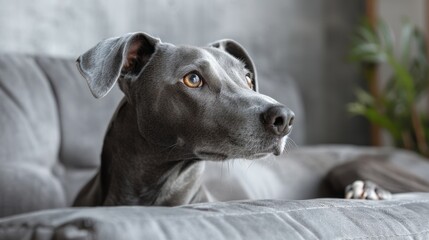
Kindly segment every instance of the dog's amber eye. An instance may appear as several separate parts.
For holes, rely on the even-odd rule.
[[[254,87],[252,79],[250,75],[251,74],[247,74],[246,76],[246,80],[248,85],[250,89],[253,89]]]
[[[197,74],[195,73],[189,73],[183,77],[183,83],[188,87],[193,88],[197,88],[202,86],[203,84],[202,78]]]

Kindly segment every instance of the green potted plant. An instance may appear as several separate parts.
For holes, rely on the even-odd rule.
[[[372,123],[386,130],[391,136],[395,146],[413,150],[429,157],[428,143],[429,139],[429,124],[427,112],[417,108],[423,96],[428,93],[429,73],[426,44],[424,34],[416,27],[409,23],[405,23],[401,30],[399,41],[394,36],[388,26],[382,22],[373,27],[365,20],[359,27],[357,33],[354,37],[350,54],[351,60],[361,63],[365,72],[371,65],[385,63],[392,71],[392,75],[381,88],[377,96],[371,95],[368,91],[361,89],[356,92],[356,101],[348,105],[348,109],[351,113],[364,116]]]

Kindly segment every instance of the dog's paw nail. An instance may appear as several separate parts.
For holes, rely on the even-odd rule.
[[[375,190],[376,194],[380,200],[388,200],[392,199],[392,194],[388,191],[381,189],[377,189]]]
[[[357,199],[378,200],[387,200],[392,198],[392,197],[391,193],[381,188],[374,183],[370,181],[361,181],[359,180],[354,182],[346,187],[345,196],[346,199]]]
[[[346,191],[345,199],[352,199],[353,196],[353,192],[352,191],[348,191],[347,193]]]
[[[372,200],[379,200],[379,198],[377,194],[376,195],[375,191],[373,191],[369,190],[369,191],[366,195],[365,199]]]

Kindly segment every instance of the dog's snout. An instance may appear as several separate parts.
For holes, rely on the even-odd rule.
[[[286,135],[287,134],[291,131],[294,118],[294,114],[291,110],[284,106],[279,105],[270,107],[263,113],[261,117],[262,122],[268,130],[277,135],[282,136]]]

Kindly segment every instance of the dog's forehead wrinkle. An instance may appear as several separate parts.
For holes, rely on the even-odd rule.
[[[244,63],[232,57],[227,54],[223,53],[225,56],[219,55],[219,58],[215,59],[216,63],[215,65],[216,71],[220,73],[222,77],[220,78],[225,85],[229,85],[228,89],[233,91],[237,90],[236,86],[240,88],[246,87],[245,74],[249,70],[245,70]]]
[[[243,68],[245,67],[245,63],[241,60],[243,59],[238,59],[235,57],[234,57],[228,53],[223,50],[216,48],[210,47],[212,48],[204,48],[204,50],[205,50],[215,58],[218,59],[222,59],[222,60],[226,66],[234,66],[238,67]]]
[[[202,59],[206,58],[207,60],[207,56],[206,52],[201,49],[201,48],[189,46],[180,46],[175,48],[176,52],[176,57],[174,58],[184,58],[178,60],[189,60],[193,61],[196,59]]]
[[[176,70],[185,68],[186,69],[191,68],[196,68],[204,70],[209,70],[210,64],[211,66],[211,61],[210,56],[209,56],[200,49],[196,48],[188,47],[181,47],[183,48],[178,48],[171,54],[169,54],[169,59],[175,68]],[[194,69],[192,70],[196,70],[198,69]]]
[[[204,70],[209,70],[211,64],[210,61],[209,61],[206,59],[200,59],[196,61],[196,65],[197,65]]]

